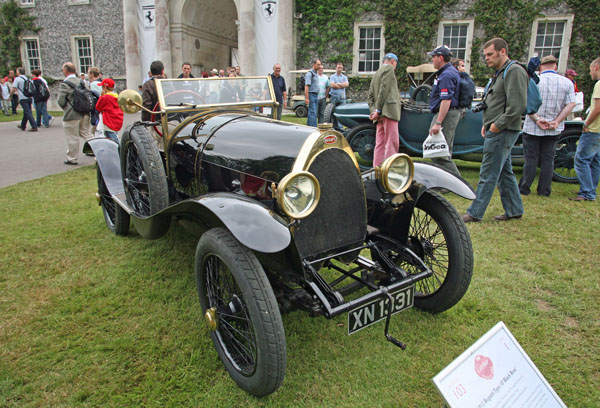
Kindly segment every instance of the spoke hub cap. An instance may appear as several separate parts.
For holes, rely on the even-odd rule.
[[[210,331],[216,331],[218,324],[217,316],[215,307],[212,307],[205,312],[204,316],[207,327]]]

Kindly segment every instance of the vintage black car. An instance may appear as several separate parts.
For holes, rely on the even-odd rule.
[[[328,318],[347,313],[349,335],[380,320],[385,320],[385,338],[402,348],[406,346],[388,333],[390,315],[413,306],[436,314],[454,306],[468,290],[473,268],[473,253],[469,234],[457,210],[434,189],[445,188],[469,200],[475,197],[469,184],[430,164],[414,163],[408,155],[398,154],[387,159],[380,167],[361,173],[354,153],[341,133],[326,127],[320,129],[278,121],[255,112],[272,112],[277,105],[269,77],[237,78],[156,80],[160,104],[151,121],[135,123],[124,130],[119,144],[103,137],[90,140],[86,145],[97,158],[98,197],[108,229],[119,235],[127,235],[131,221],[140,235],[151,240],[163,236],[175,220],[201,231],[195,256],[197,288],[207,327],[221,361],[237,384],[249,393],[258,396],[270,394],[282,384],[286,367],[286,343],[281,313],[296,309]],[[119,100],[122,109],[132,114],[142,108],[139,94],[128,90],[121,93]]]

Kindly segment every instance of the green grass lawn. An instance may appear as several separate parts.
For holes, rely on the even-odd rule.
[[[348,337],[345,315],[329,320],[295,312],[283,316],[287,342],[287,374],[281,389],[269,396],[258,400],[239,389],[225,371],[209,338],[201,315],[193,274],[193,256],[198,237],[175,224],[165,238],[154,241],[143,240],[133,229],[126,238],[109,233],[95,198],[96,178],[93,166],[0,189],[0,206],[4,213],[0,225],[0,407],[249,407],[440,407],[444,404],[430,379],[502,319],[568,407],[596,407],[600,401],[599,230],[600,203],[567,201],[577,186],[554,183],[552,197],[524,196],[525,214],[523,220],[499,223],[490,218],[503,212],[496,192],[483,223],[468,225],[475,253],[475,270],[469,291],[459,304],[445,313],[434,315],[411,309],[393,317],[390,333],[409,345],[405,352],[384,340],[382,323]],[[459,162],[464,177],[475,185],[478,175],[478,164]],[[448,197],[462,214],[470,203],[449,193]]]
[[[21,121],[23,116],[23,112],[21,108],[19,108],[17,112],[17,115],[13,115],[7,116],[2,113],[0,113],[0,122],[2,122]],[[64,113],[61,109],[61,111],[49,111],[50,116],[55,117],[59,117],[63,116]],[[36,118],[36,112],[34,107],[33,112],[34,118]]]

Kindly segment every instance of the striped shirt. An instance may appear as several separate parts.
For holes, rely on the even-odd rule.
[[[540,75],[540,81],[538,85],[541,94],[542,104],[537,113],[540,119],[551,121],[555,119],[566,105],[575,102],[575,94],[573,84],[570,80],[558,74],[552,70],[545,70]],[[543,136],[552,136],[560,134],[564,129],[564,121],[560,123],[556,129],[552,129],[544,130],[538,127],[535,122],[527,114],[522,131],[530,135]]]

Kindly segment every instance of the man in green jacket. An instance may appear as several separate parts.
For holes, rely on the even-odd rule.
[[[370,118],[376,125],[376,142],[374,153],[373,166],[377,168],[385,159],[398,152],[399,144],[398,122],[401,114],[400,98],[397,84],[397,80],[394,72],[398,62],[398,58],[394,53],[389,53],[384,56],[383,63],[376,73],[371,82],[368,97],[369,108],[371,113]]]
[[[521,117],[526,108],[527,98],[528,75],[524,68],[515,63],[510,64],[508,53],[508,46],[505,40],[498,38],[493,38],[484,44],[484,56],[488,66],[496,70],[484,100],[487,105],[483,114],[483,125],[481,133],[484,138],[483,157],[480,169],[480,178],[477,188],[476,197],[463,216],[464,222],[476,222],[481,221],[497,184],[505,214],[493,217],[498,221],[504,221],[521,218],[524,210],[516,178],[512,170],[511,151],[523,126]]]

